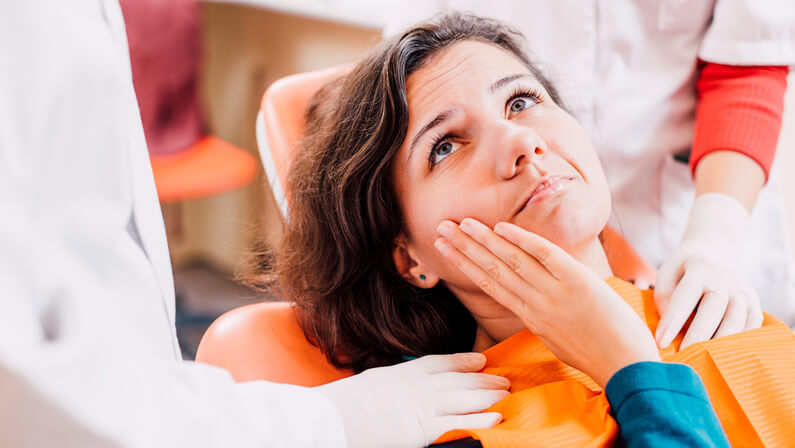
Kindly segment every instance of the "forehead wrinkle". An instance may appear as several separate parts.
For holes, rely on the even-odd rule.
[[[468,55],[457,62],[456,64],[423,83],[422,85],[415,87],[417,75],[427,70],[432,66],[439,63],[447,53],[445,49],[442,54],[432,57],[426,61],[425,65],[410,76],[407,83],[407,94],[409,95],[421,93],[422,89],[428,86],[443,77],[444,77],[465,63],[467,59],[471,58],[473,55]],[[420,90],[416,92],[411,92],[416,89]]]
[[[457,68],[462,65],[464,61],[460,61],[459,63],[444,72],[425,82],[421,85],[413,88],[410,85],[408,89],[408,95],[411,103],[412,97],[421,99],[418,101],[413,101],[415,107],[422,107],[424,102],[423,100],[431,100],[436,96],[432,93],[440,91],[438,84],[444,85],[446,81],[442,82],[441,79],[444,78]],[[423,94],[427,89],[429,94]]]
[[[457,58],[453,64],[431,78],[424,81],[421,85],[417,85],[417,80],[434,67],[451,63],[446,57],[450,54],[450,49],[455,47],[455,45],[444,50],[439,54],[427,61],[425,65],[410,76],[407,83],[407,96],[416,98],[429,99],[435,98],[432,92],[436,92],[440,91],[439,86],[445,84],[457,75],[464,73],[466,71],[457,69],[479,55],[473,53],[467,54],[462,57]],[[425,90],[432,93],[425,94]]]
[[[452,66],[430,79],[415,87],[416,83],[417,75],[422,73],[427,68],[443,59],[446,51],[443,53],[437,56],[439,59],[433,58],[426,63],[425,67],[421,68],[411,75],[407,83],[407,96],[418,98],[433,98],[433,94],[427,95],[420,95],[425,89],[429,89],[433,92],[438,90],[430,87],[442,78],[452,74],[472,56],[470,55],[459,60]],[[438,114],[419,131],[415,133],[411,140],[409,147],[409,153],[407,159],[407,164],[411,161],[415,147],[421,136],[428,130],[447,120],[457,112],[456,108],[447,108]],[[414,107],[422,107],[422,104],[417,105],[415,101]],[[410,104],[410,123],[411,121],[411,110],[412,108]]]

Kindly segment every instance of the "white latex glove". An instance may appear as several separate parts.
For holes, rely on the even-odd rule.
[[[741,262],[750,221],[750,217],[743,205],[730,196],[719,193],[708,193],[697,197],[693,204],[686,229],[679,247],[662,266],[659,271],[655,288],[655,303],[661,318],[656,334],[657,343],[662,348],[667,347],[679,333],[689,316],[697,310],[681,345],[680,350],[694,343],[732,334],[762,326],[763,317],[759,297],[750,282],[741,270]]]
[[[503,377],[479,373],[475,373],[484,367],[486,359],[481,353],[463,353],[452,355],[431,355],[393,366],[370,369],[360,374],[318,387],[339,410],[344,423],[348,448],[407,447],[425,447],[446,432],[455,429],[492,427],[501,421],[502,416],[495,412],[482,412],[509,395],[510,381]]]

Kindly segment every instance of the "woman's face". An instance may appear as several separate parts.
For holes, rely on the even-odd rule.
[[[606,223],[610,212],[609,190],[592,143],[577,121],[554,103],[538,81],[521,61],[510,53],[494,45],[471,40],[457,43],[436,55],[408,78],[409,125],[407,135],[392,166],[395,185],[407,226],[404,238],[406,252],[429,279],[422,286],[432,286],[431,278],[439,278],[456,287],[477,290],[476,286],[439,254],[432,243],[440,236],[436,229],[441,220],[449,219],[457,223],[466,217],[472,217],[491,227],[500,221],[511,222],[548,239],[570,252],[593,242]]]

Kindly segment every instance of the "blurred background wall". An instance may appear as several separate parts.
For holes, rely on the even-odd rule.
[[[329,67],[357,60],[380,40],[380,21],[372,19],[371,12],[358,8],[346,9],[344,0],[208,0],[199,2],[201,14],[201,40],[200,97],[205,124],[209,133],[256,156],[258,173],[254,181],[245,187],[196,199],[162,202],[172,260],[174,267],[177,298],[177,327],[184,358],[192,359],[200,337],[213,319],[230,308],[269,298],[266,294],[246,289],[234,282],[235,271],[245,258],[254,241],[264,235],[271,241],[277,240],[281,232],[280,216],[263,174],[255,139],[255,120],[264,91],[274,81],[286,75]]]
[[[780,138],[775,162],[774,169],[778,170],[784,192],[784,198],[786,202],[786,209],[788,213],[788,222],[793,250],[793,257],[795,257],[795,75],[791,71],[788,81],[788,88],[785,103],[785,110],[784,121]]]
[[[295,15],[274,10],[220,2],[202,2],[204,54],[201,84],[202,99],[208,124],[212,133],[256,154],[255,120],[262,94],[270,83],[289,74],[318,69],[356,60],[368,51],[380,38],[380,32],[376,29]],[[183,266],[200,257],[209,259],[222,271],[231,273],[248,247],[255,232],[263,228],[277,235],[279,231],[278,214],[261,173],[253,184],[244,189],[182,204],[182,236],[171,246],[175,267]]]

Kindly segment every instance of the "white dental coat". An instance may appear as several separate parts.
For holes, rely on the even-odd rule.
[[[613,214],[610,224],[621,233],[646,260],[659,267],[680,243],[695,193],[688,164],[675,161],[672,155],[688,151],[692,142],[696,94],[697,59],[731,65],[795,65],[795,0],[528,0],[506,1],[452,0],[392,1],[384,34],[391,35],[448,7],[502,20],[525,34],[531,57],[558,88],[566,105],[587,129],[599,153],[612,192]],[[759,196],[753,213],[744,269],[761,296],[763,309],[795,325],[795,284],[781,198],[775,171]]]
[[[234,384],[230,376],[219,368],[181,361],[175,333],[173,283],[165,235],[132,84],[123,18],[117,0],[3,0],[0,4],[0,447],[300,447],[345,445],[342,420],[328,399],[312,389],[261,382]]]

